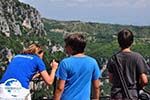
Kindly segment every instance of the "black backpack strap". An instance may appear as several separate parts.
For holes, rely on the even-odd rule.
[[[126,81],[125,80],[123,73],[121,70],[122,66],[118,60],[115,54],[114,57],[114,58],[116,62],[115,64],[115,68],[119,76],[119,79],[121,83],[123,92],[125,97],[129,100],[132,100],[130,96],[129,92]]]

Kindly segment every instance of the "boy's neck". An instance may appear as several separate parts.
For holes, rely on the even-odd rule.
[[[79,53],[72,56],[81,57],[85,56],[84,53]]]
[[[131,52],[130,48],[124,48],[126,49],[121,49],[122,52]]]

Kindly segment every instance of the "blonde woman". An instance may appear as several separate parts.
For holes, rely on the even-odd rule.
[[[14,56],[10,64],[8,65],[7,69],[2,78],[0,81],[0,99],[19,99],[23,100],[27,98],[30,100],[31,98],[32,97],[28,96],[29,94],[29,83],[34,75],[38,72],[40,73],[44,81],[49,85],[50,85],[53,83],[55,74],[58,64],[58,63],[54,61],[53,60],[51,64],[52,70],[49,76],[48,72],[46,71],[46,67],[42,59],[44,54],[44,53],[42,49],[39,45],[35,44],[33,44],[21,52],[22,53],[15,56]]]

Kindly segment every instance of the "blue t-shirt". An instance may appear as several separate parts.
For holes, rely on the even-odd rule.
[[[41,58],[40,58],[36,55],[26,54],[28,55],[23,54],[19,54],[15,56],[14,56],[12,60],[8,66],[6,71],[3,76],[0,82],[0,83],[4,83],[7,80],[11,78],[14,78],[20,81],[20,82],[23,87],[28,89],[29,87],[29,83],[31,80],[33,76],[34,75],[35,75],[37,71],[40,72],[44,71],[45,70],[46,70],[45,64],[44,63]]]
[[[60,63],[58,69],[56,73],[56,75],[59,79],[64,80],[66,81],[65,86],[63,93],[61,97],[61,100],[90,100],[91,80],[96,80],[100,78],[101,74],[99,67],[95,59],[92,58],[88,56],[80,57],[71,56],[71,57],[63,59]]]

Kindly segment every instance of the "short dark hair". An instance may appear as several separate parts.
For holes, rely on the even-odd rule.
[[[83,53],[86,46],[86,40],[83,34],[75,33],[73,34],[69,34],[69,35],[65,37],[64,41],[65,41],[66,46],[70,46],[71,47],[73,51],[73,55],[74,55],[78,53]]]
[[[130,47],[134,40],[134,37],[132,32],[128,29],[125,29],[121,30],[118,34],[118,42],[121,48],[124,49]]]

